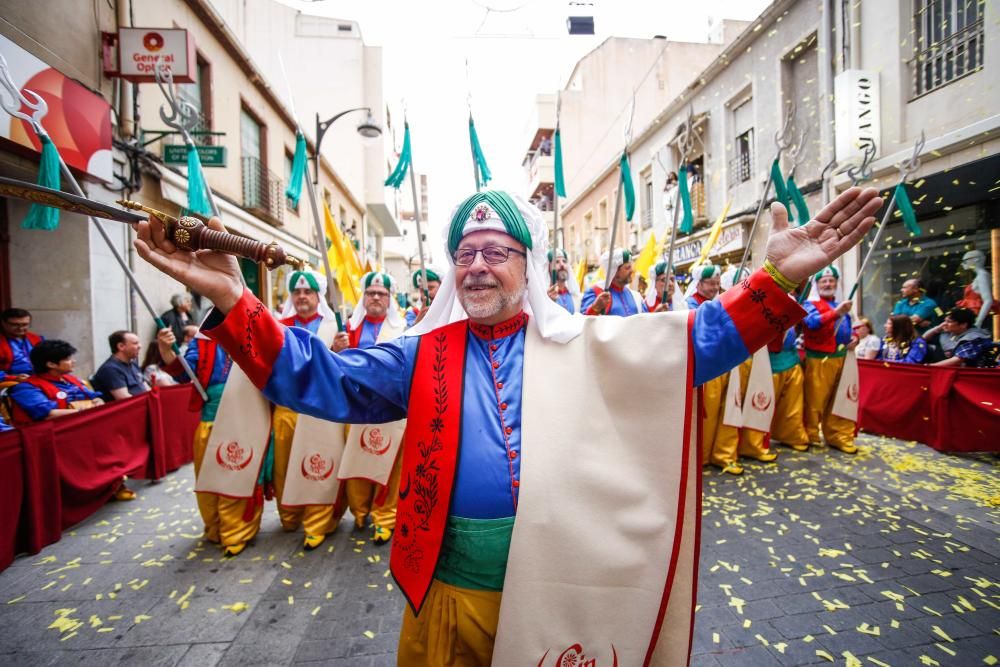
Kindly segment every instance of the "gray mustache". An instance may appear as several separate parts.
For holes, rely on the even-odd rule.
[[[463,288],[484,287],[499,287],[499,283],[492,281],[471,280],[467,279],[462,284]]]

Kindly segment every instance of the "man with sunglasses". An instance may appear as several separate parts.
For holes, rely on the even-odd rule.
[[[241,284],[236,259],[216,253],[186,253],[166,241],[162,225],[155,220],[138,224],[137,250],[143,258],[217,304],[204,327],[271,399],[327,419],[353,423],[407,419],[396,528],[389,567],[408,602],[401,629],[398,664],[540,664],[554,656],[586,657],[602,663],[673,665],[688,661],[695,591],[697,506],[696,386],[727,371],[802,318],[804,312],[786,292],[860,242],[882,204],[876,189],[850,188],[806,224],[790,230],[785,208],[776,203],[764,267],[731,291],[694,311],[626,318],[572,316],[548,297],[546,275],[547,229],[539,211],[521,198],[499,191],[476,192],[456,208],[447,231],[447,249],[455,267],[423,319],[396,341],[332,355],[309,332],[280,326]],[[655,395],[655,409],[636,409],[635,395]]]
[[[406,420],[397,420],[389,423],[369,424],[351,424],[337,478],[345,481],[346,498],[357,528],[363,531],[370,516],[373,527],[372,540],[377,546],[390,541],[395,527],[400,475],[400,447]],[[349,348],[364,349],[397,339],[406,327],[394,303],[395,281],[387,273],[371,272],[362,277],[363,300],[353,313],[348,331],[337,334],[332,350],[337,354]]]

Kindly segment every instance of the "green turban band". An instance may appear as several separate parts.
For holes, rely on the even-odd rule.
[[[516,204],[508,193],[501,191],[483,191],[468,197],[457,209],[451,221],[448,237],[448,250],[453,255],[457,251],[460,241],[466,234],[482,230],[493,230],[505,232],[529,250],[533,247],[529,228]]]

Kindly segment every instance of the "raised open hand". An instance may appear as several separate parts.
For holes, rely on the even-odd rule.
[[[852,247],[858,244],[875,222],[874,214],[882,207],[883,201],[876,188],[864,188],[852,187],[842,193],[823,209],[807,224],[789,229],[787,210],[778,202],[771,204],[772,228],[767,245],[767,257],[781,273],[791,281],[799,282],[830,264]]]
[[[156,217],[136,224],[137,236],[134,245],[139,255],[153,266],[209,299],[226,314],[237,302],[244,291],[238,261],[233,255],[207,250],[193,252],[180,249],[167,238],[165,227]],[[221,231],[226,231],[219,218],[213,218],[206,224],[209,228]]]

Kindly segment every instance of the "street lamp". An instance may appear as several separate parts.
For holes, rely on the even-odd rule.
[[[316,142],[313,184],[318,184],[318,178],[320,155],[320,149],[323,137],[332,124],[344,115],[357,111],[366,111],[367,115],[364,121],[357,126],[357,132],[363,139],[375,139],[382,135],[382,130],[374,118],[370,107],[359,107],[342,111],[325,121],[321,121],[317,112],[316,117]]]

